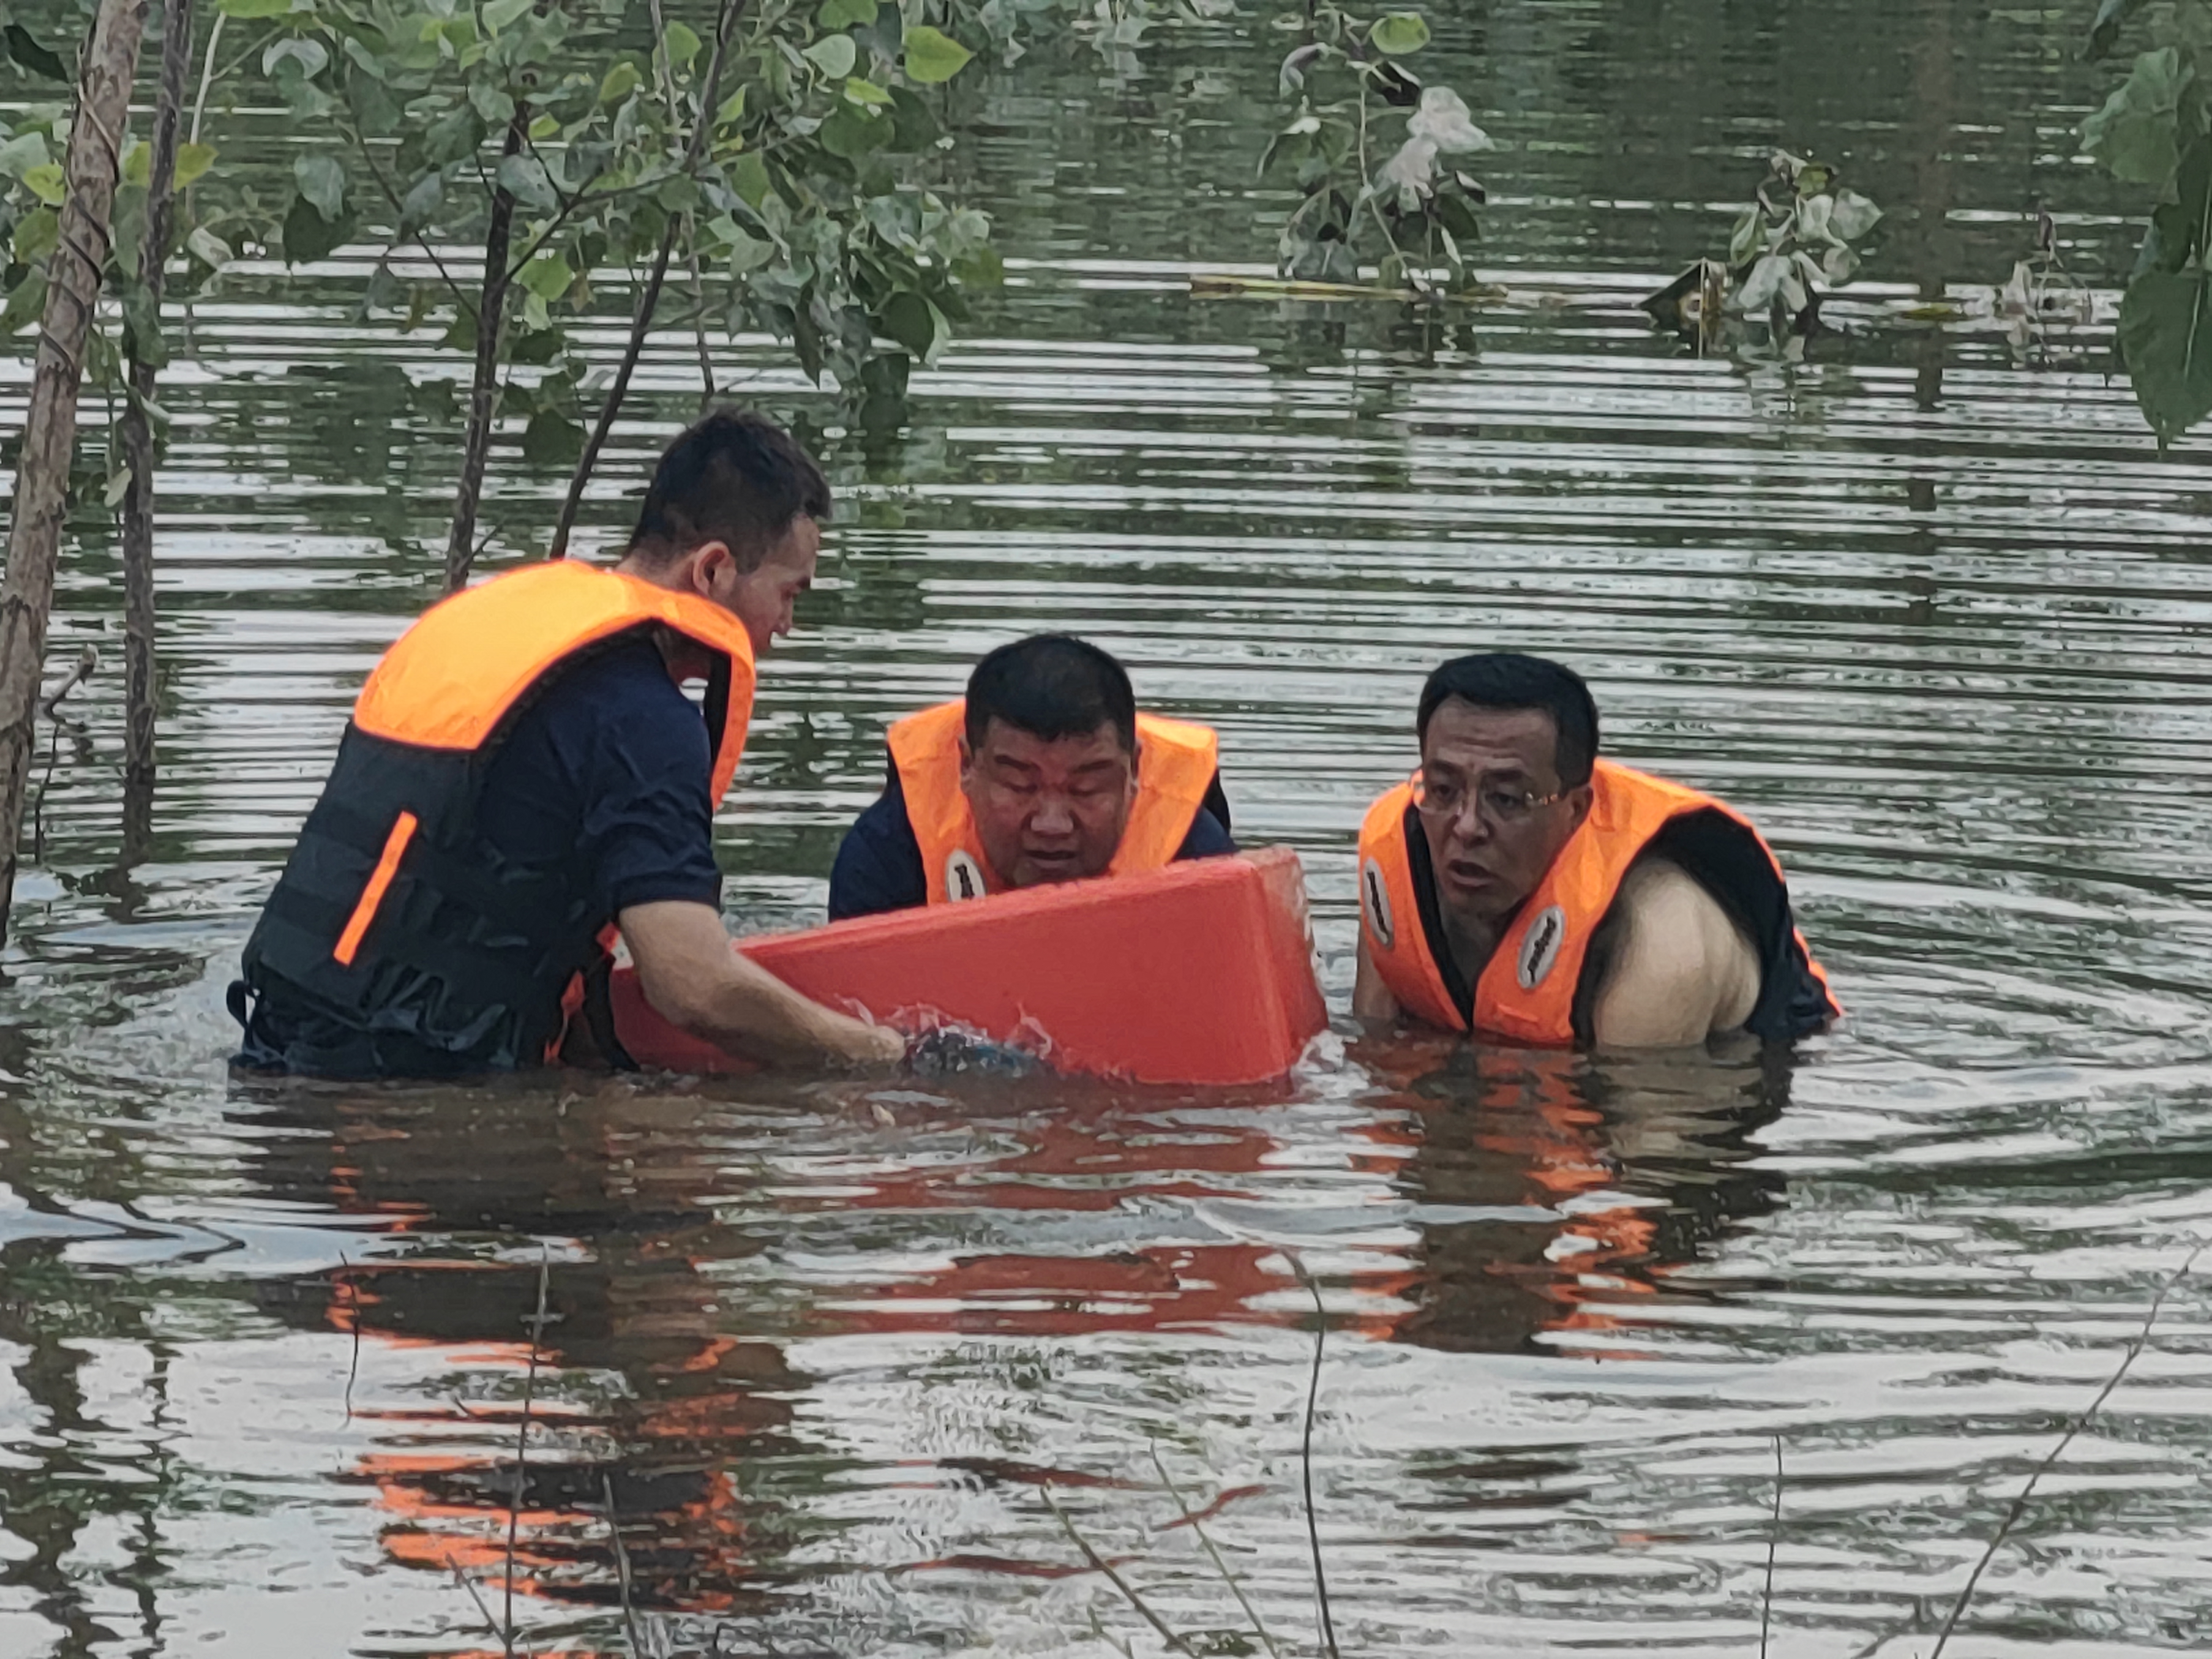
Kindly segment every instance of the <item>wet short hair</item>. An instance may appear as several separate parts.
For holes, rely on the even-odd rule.
[[[1548,659],[1510,652],[1468,654],[1443,663],[1428,676],[1419,702],[1416,734],[1423,742],[1434,714],[1443,702],[1455,697],[1481,708],[1539,710],[1551,717],[1556,732],[1554,765],[1563,785],[1571,788],[1589,781],[1599,748],[1599,714],[1586,683],[1573,671]]]
[[[994,718],[1045,741],[1093,733],[1103,725],[1111,725],[1126,751],[1136,750],[1136,711],[1133,689],[1127,671],[1109,653],[1082,639],[1066,634],[1037,635],[997,647],[979,660],[968,682],[964,717],[965,732],[971,751],[981,747]]]
[[[830,489],[818,464],[791,434],[762,414],[726,406],[713,410],[678,436],[663,453],[646,495],[627,551],[648,564],[665,564],[711,541],[727,545],[741,574],[755,570],[801,516],[826,522],[832,508]]]

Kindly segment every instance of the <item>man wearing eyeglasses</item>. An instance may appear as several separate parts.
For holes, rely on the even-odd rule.
[[[1840,1012],[1794,922],[1784,874],[1755,827],[1727,806],[1695,791],[1598,757],[1598,711],[1582,678],[1550,660],[1512,653],[1482,653],[1447,661],[1428,678],[1418,707],[1420,769],[1370,807],[1359,841],[1363,925],[1353,1011],[1366,1020],[1400,1018],[1534,1045],[1658,1048],[1692,1045],[1731,1031],[1784,1042],[1821,1028]]]

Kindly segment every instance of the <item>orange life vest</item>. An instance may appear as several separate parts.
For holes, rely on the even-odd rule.
[[[381,659],[358,698],[331,775],[244,951],[245,987],[312,1010],[325,1021],[469,1068],[498,1069],[538,1062],[562,1035],[575,977],[605,968],[606,917],[560,872],[518,868],[476,832],[477,801],[491,756],[537,690],[590,653],[662,628],[700,646],[711,664],[704,708],[713,752],[711,787],[717,800],[728,787],[743,747],[755,691],[750,640],[739,620],[702,598],[561,560],[501,575],[441,602],[412,625]]]
[[[960,780],[960,740],[964,729],[964,700],[955,700],[901,720],[891,727],[887,738],[927,878],[929,903],[937,904],[983,896],[988,889],[988,866]],[[1214,781],[1218,769],[1218,738],[1208,727],[1139,713],[1136,718],[1139,744],[1138,794],[1108,876],[1118,876],[1163,867],[1175,859]]]
[[[1535,1047],[1588,1042],[1589,948],[1635,860],[1649,848],[1682,864],[1743,927],[1760,959],[1764,984],[1748,1027],[1758,1036],[1785,1040],[1818,1028],[1839,1013],[1826,978],[1793,923],[1784,872],[1750,821],[1700,792],[1601,759],[1593,769],[1591,811],[1514,918],[1472,989],[1472,1007],[1449,957],[1411,784],[1397,786],[1370,806],[1359,842],[1363,934],[1373,966],[1405,1012],[1445,1030],[1474,1030]]]

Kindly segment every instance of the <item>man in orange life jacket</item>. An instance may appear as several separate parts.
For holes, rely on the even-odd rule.
[[[828,913],[832,920],[963,900],[1046,884],[1156,869],[1173,860],[1232,853],[1229,808],[1218,779],[1217,736],[1206,727],[1138,713],[1127,672],[1108,652],[1073,636],[1045,634],[997,647],[972,671],[965,697],[901,720],[889,732],[890,772],[884,795],[860,816],[841,846],[833,870]]]
[[[1598,713],[1586,685],[1569,670],[1540,658],[1493,653],[1448,661],[1430,676],[1419,703],[1419,771],[1369,809],[1359,843],[1363,925],[1353,1011],[1364,1019],[1415,1019],[1535,1046],[1684,1047],[1733,1030],[1783,1042],[1821,1028],[1839,1012],[1795,926],[1783,872],[1751,823],[1711,798],[1598,757]]]
[[[794,599],[811,585],[830,493],[818,466],[787,434],[759,416],[721,409],[678,437],[659,462],[625,555],[611,572],[564,561],[526,566],[450,598],[420,618],[380,660],[356,703],[330,779],[246,946],[230,1006],[245,1028],[241,1065],[328,1076],[444,1075],[531,1066],[551,1057],[580,1013],[602,1057],[621,1062],[604,995],[610,924],[618,924],[653,1008],[683,1029],[750,1054],[811,1060],[892,1060],[904,1053],[899,1036],[813,1003],[732,950],[720,914],[712,815],[735,769],[752,707],[756,658],[792,627]],[[708,683],[702,712],[680,689],[688,679]]]

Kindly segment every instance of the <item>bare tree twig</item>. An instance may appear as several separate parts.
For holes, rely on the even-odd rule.
[[[2177,1270],[2162,1283],[2154,1297],[2139,1331],[2127,1346],[2117,1368],[2083,1411],[2071,1422],[2055,1445],[2033,1470],[1974,1567],[1942,1627],[1929,1659],[1938,1659],[1973,1595],[1985,1569],[2024,1513],[2040,1480],[2095,1415],[2122,1382],[2146,1346],[2165,1300],[2188,1274],[2212,1242],[2198,1243]]]
[[[520,1514],[526,1490],[528,1433],[531,1425],[542,1336],[547,1320],[547,1304],[550,1273],[550,1250],[542,1244],[535,1315],[529,1319],[531,1342],[521,1416],[517,1430],[516,1463],[512,1485],[504,1564],[504,1653],[514,1655],[516,1632],[514,1620],[514,1595],[518,1545]]]
[[[488,1629],[495,1639],[507,1639],[472,1581],[457,1563],[451,1567],[455,1578],[469,1595],[483,1618]]]
[[[344,1395],[345,1419],[349,1424],[354,1415],[352,1400],[358,1371],[361,1342],[361,1316],[358,1289],[353,1279],[350,1264],[344,1254],[340,1252],[342,1267],[341,1282],[348,1291],[349,1324],[351,1334],[351,1350],[349,1371]]]
[[[1103,1575],[1173,1650],[1195,1658],[1191,1649],[1144,1600],[1135,1589],[1096,1550],[1058,1504],[1048,1480],[1039,1487],[1044,1500],[1091,1566]]]
[[[615,1499],[611,1474],[603,1471],[602,1482],[606,1518],[617,1571],[620,1605],[632,1659],[643,1659],[645,1651],[636,1621],[631,1567],[617,1516]]]
[[[1327,1314],[1320,1289],[1297,1252],[1285,1248],[1284,1253],[1298,1280],[1309,1290],[1316,1310],[1316,1341],[1303,1431],[1301,1456],[1304,1500],[1323,1647],[1330,1659],[1340,1659],[1336,1641],[1319,1536],[1313,1484],[1312,1443],[1327,1328]]]
[[[98,651],[94,646],[87,643],[82,648],[76,663],[66,675],[52,689],[43,693],[38,708],[42,716],[58,724],[66,723],[58,714],[58,706],[74,689],[97,670],[100,661]]]
[[[1279,1650],[1230,1567],[1205,1531],[1167,1469],[1156,1441],[1148,1442],[1148,1450],[1164,1488],[1220,1574],[1224,1582],[1272,1656],[1280,1659]]]
[[[1769,1534],[1761,1610],[1760,1659],[1767,1658],[1777,1553],[1781,1523],[1784,1489],[1784,1449],[1781,1436],[1774,1437],[1775,1474],[1772,1511]]]

